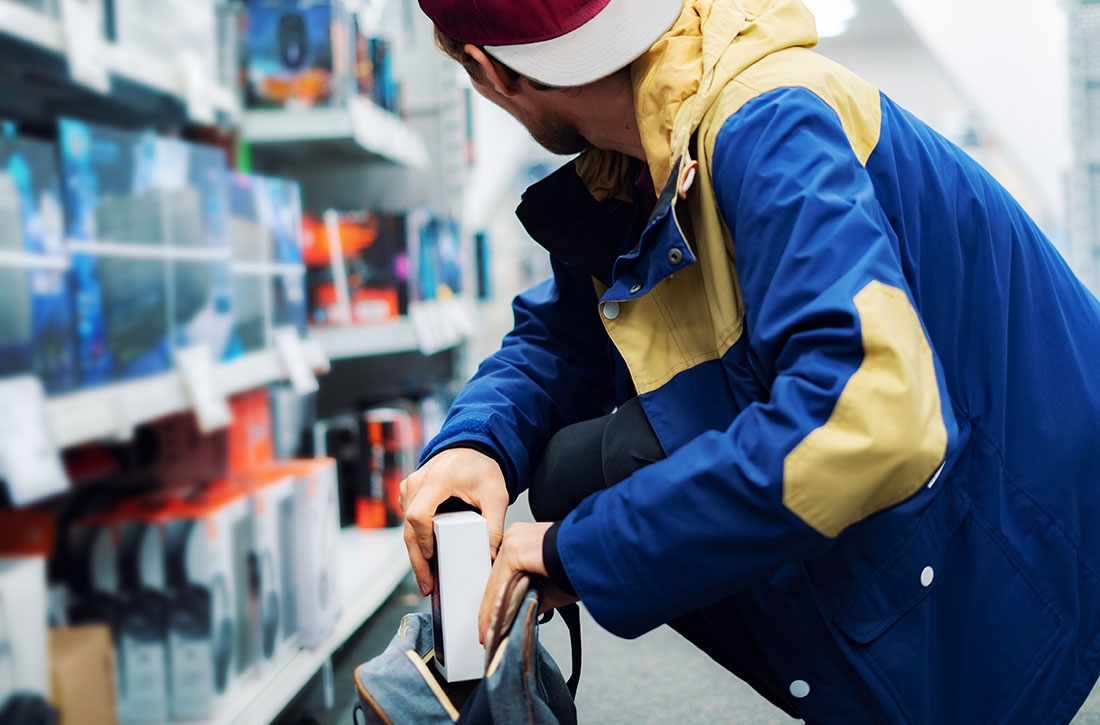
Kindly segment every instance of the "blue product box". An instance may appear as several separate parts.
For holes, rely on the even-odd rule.
[[[165,172],[157,162],[157,140],[152,134],[97,126],[63,118],[59,130],[66,215],[66,236],[72,264],[73,290],[77,324],[77,346],[84,385],[89,386],[169,371],[172,365],[166,211],[171,202],[156,186],[157,175]]]
[[[249,7],[247,41],[247,97],[249,105],[257,107],[309,107],[341,103],[356,92],[355,74],[356,48],[352,16],[340,0],[251,0]]]
[[[410,254],[413,264],[411,285],[413,289],[412,299],[422,301],[450,298],[461,294],[464,286],[466,264],[462,261],[464,256],[459,228],[456,221],[437,217],[429,212],[421,211],[410,216]]]
[[[64,221],[56,149],[52,144],[13,136],[0,137],[0,377],[30,373],[39,376],[48,394],[74,390],[78,382],[72,301],[68,285],[68,261],[64,245]]]
[[[197,238],[190,235],[174,235],[169,237],[169,244],[176,243],[175,255],[172,261],[172,315],[176,348],[204,344],[209,348],[215,360],[228,360],[240,353],[232,343],[233,319],[229,240],[229,171],[225,154],[221,149],[193,144],[183,144],[187,153],[186,192],[192,194],[198,211]]]
[[[273,327],[295,326],[303,337],[306,333],[308,318],[303,242],[303,225],[300,187],[297,182],[280,179],[264,179],[273,202],[274,212],[273,216],[276,263],[272,284]]]
[[[270,298],[270,269],[274,262],[274,232],[270,220],[273,214],[271,201],[263,191],[263,180],[259,177],[238,173],[230,173],[228,187],[228,227],[231,256],[231,273],[233,318],[230,346],[235,355],[264,349],[269,343],[271,323]]]

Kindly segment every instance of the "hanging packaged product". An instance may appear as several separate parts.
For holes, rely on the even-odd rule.
[[[64,244],[64,217],[56,151],[52,144],[24,138],[0,136],[0,377],[30,373],[37,376],[49,394],[74,390],[79,379],[72,300],[67,281],[69,263]]]
[[[247,102],[252,107],[309,107],[341,103],[355,94],[355,41],[351,14],[341,0],[252,0],[249,4],[247,43]]]

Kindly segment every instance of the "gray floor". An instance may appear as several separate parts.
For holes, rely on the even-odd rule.
[[[583,669],[577,702],[581,723],[628,723],[653,722],[704,723],[742,723],[754,725],[775,725],[796,723],[666,627],[632,641],[621,640],[603,631],[586,613],[582,619]],[[351,675],[355,666],[381,651],[393,635],[403,615],[410,611],[428,611],[411,576],[358,634],[337,654],[335,677],[337,689],[337,707],[330,712],[287,714],[280,722],[284,725],[311,723],[348,725],[351,721],[350,710],[356,699]],[[565,673],[570,661],[567,630],[557,618],[540,629],[541,639]],[[1077,725],[1100,725],[1100,690],[1094,693],[1073,723]],[[522,521],[523,502],[511,518]]]

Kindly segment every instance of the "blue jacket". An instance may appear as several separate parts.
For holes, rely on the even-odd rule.
[[[527,191],[519,213],[532,236],[551,251],[555,277],[515,300],[516,326],[464,390],[425,456],[460,441],[476,442],[498,454],[513,495],[521,490],[549,437],[564,425],[604,414],[636,393],[668,457],[581,504],[561,525],[557,545],[569,579],[596,621],[615,634],[631,638],[686,613],[728,598],[734,603],[801,715],[809,721],[948,723],[1069,721],[1100,673],[1100,308],[1012,197],[969,157],[859,78],[807,49],[816,41],[811,18],[798,0],[688,0],[678,25],[630,69],[650,172],[662,192],[651,218],[641,218],[627,159],[592,150]]]

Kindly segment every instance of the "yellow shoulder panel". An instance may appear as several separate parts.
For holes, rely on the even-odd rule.
[[[737,76],[730,84],[723,96],[710,110],[700,127],[708,162],[712,158],[715,141],[723,123],[749,101],[770,91],[790,87],[800,87],[812,91],[836,112],[858,160],[865,165],[878,143],[881,131],[881,99],[879,90],[850,71],[815,52],[804,48],[791,48],[767,56]]]
[[[783,501],[787,508],[824,536],[836,537],[848,526],[913,496],[929,479],[945,458],[947,439],[932,352],[916,312],[903,291],[874,280],[853,298],[862,328],[864,361],[848,382],[826,424],[810,433],[784,460]]]

